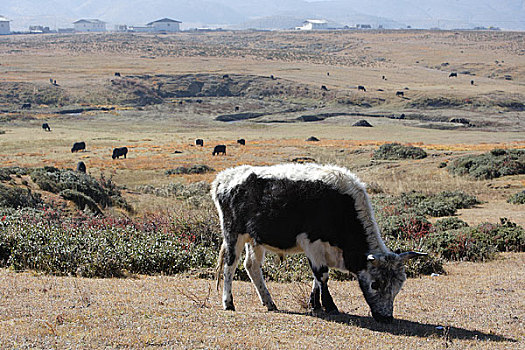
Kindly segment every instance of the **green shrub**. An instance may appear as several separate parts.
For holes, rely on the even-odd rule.
[[[373,157],[375,159],[393,160],[406,159],[421,159],[427,157],[427,153],[423,149],[419,147],[409,146],[405,146],[398,143],[390,143],[388,144],[384,144],[379,147],[379,149],[374,152]]]
[[[516,193],[508,198],[507,202],[513,204],[525,204],[525,190],[517,193]]]
[[[31,178],[42,190],[62,194],[64,198],[72,200],[81,207],[88,205],[94,212],[101,212],[94,207],[99,207],[104,208],[110,206],[119,206],[128,210],[132,209],[121,195],[120,191],[111,179],[107,179],[103,176],[98,180],[84,173],[74,171],[70,169],[59,169],[52,167],[36,168],[31,173]],[[94,206],[91,202],[98,204]]]
[[[40,194],[32,192],[31,190],[22,188],[14,187],[10,187],[0,184],[0,207],[21,208],[26,207],[37,208],[42,206],[43,202],[41,198]]]
[[[492,245],[487,245],[485,241],[480,238],[476,231],[470,228],[462,228],[460,229],[434,232],[427,236],[425,243],[429,250],[435,252],[442,258],[449,260],[482,261],[488,260],[493,258],[496,252],[496,248]]]
[[[102,214],[101,210],[93,200],[89,197],[80,192],[74,190],[66,189],[59,193],[64,199],[73,201],[77,206],[80,210],[84,210],[86,206],[95,214]]]
[[[474,156],[467,156],[461,157],[449,163],[448,169],[453,175],[468,176],[480,180],[497,178],[503,176],[510,175],[525,174],[525,150],[511,150],[495,149],[487,153]]]
[[[11,179],[11,175],[15,175],[19,176],[28,174],[28,172],[27,168],[15,166],[16,167],[8,167],[0,168],[0,181],[8,181]]]
[[[460,229],[469,226],[467,223],[456,217],[447,217],[449,218],[445,218],[437,220],[433,227],[435,231],[444,231]]]
[[[172,169],[166,170],[165,174],[167,175],[180,174],[201,174],[216,171],[206,165],[194,165],[190,167],[183,167],[183,166]]]

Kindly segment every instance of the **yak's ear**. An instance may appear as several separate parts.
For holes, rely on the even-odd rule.
[[[373,255],[374,254],[369,254],[367,257],[367,261],[371,263],[372,265],[377,266],[379,263],[379,256]]]
[[[411,251],[410,252],[406,252],[399,254],[399,258],[400,257],[402,261],[406,261],[413,258],[417,257],[426,256],[429,254],[425,253]]]

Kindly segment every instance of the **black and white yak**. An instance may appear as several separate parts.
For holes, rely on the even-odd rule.
[[[393,318],[393,303],[406,278],[403,262],[411,258],[427,254],[412,252],[398,254],[391,252],[382,240],[364,184],[353,174],[345,168],[335,166],[311,164],[280,164],[282,165],[255,167],[246,165],[228,169],[218,174],[212,185],[211,194],[217,208],[223,235],[223,242],[220,250],[217,268],[217,288],[223,271],[224,281],[222,301],[225,310],[235,310],[232,294],[232,279],[244,246],[246,250],[245,267],[263,304],[271,311],[277,309],[264,282],[261,268],[266,248],[280,255],[304,252],[309,261],[314,278],[309,304],[312,309],[324,308],[326,312],[335,313],[339,312],[327,287],[329,267],[352,273],[357,277],[361,289],[375,319],[381,322],[391,322]]]

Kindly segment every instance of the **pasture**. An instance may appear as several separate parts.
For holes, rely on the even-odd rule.
[[[524,206],[507,203],[508,197],[525,189],[525,174],[477,180],[467,176],[453,176],[448,169],[456,159],[500,149],[525,149],[524,34],[508,32],[400,31],[348,32],[317,33],[255,32],[184,33],[165,35],[102,34],[7,36],[0,40],[0,166],[75,168],[79,160],[85,162],[88,174],[111,178],[134,209],[132,214],[120,208],[107,208],[106,216],[160,215],[178,210],[188,210],[189,214],[213,211],[209,200],[195,205],[186,199],[143,191],[144,185],[159,189],[174,183],[187,184],[212,181],[218,171],[241,164],[270,165],[302,158],[344,166],[357,174],[376,193],[395,196],[415,190],[430,195],[443,191],[463,191],[478,198],[482,204],[458,211],[457,217],[469,224],[498,223],[501,217],[525,227]],[[521,348],[525,343],[524,253],[504,253],[489,262],[447,261],[444,275],[409,278],[395,302],[394,325],[380,325],[374,321],[355,281],[330,281],[333,297],[343,314],[336,316],[309,313],[303,306],[309,294],[310,282],[268,282],[280,313],[268,313],[260,304],[253,287],[247,282],[233,281],[237,311],[223,312],[218,295],[207,272],[105,279],[46,275],[36,271],[16,272],[8,268],[0,269],[0,345],[7,348],[156,348],[409,348]],[[415,160],[379,160],[372,157],[380,145],[394,142],[422,147],[429,156]],[[1,183],[42,193],[44,201],[62,203],[73,213],[74,205],[42,190],[26,175]],[[204,164],[215,171],[198,174],[166,174],[167,170]],[[111,159],[115,147],[128,147],[127,159]],[[227,154],[212,155],[214,145],[226,144]],[[86,149],[72,154],[73,142],[86,142]],[[372,127],[351,126],[364,118]],[[194,145],[197,138],[204,139],[204,147]],[[52,131],[43,131],[42,123],[48,123]],[[319,142],[305,141],[315,135]],[[235,142],[243,137],[246,146]]]

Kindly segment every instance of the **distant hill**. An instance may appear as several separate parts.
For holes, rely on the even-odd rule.
[[[520,0],[368,0],[343,0],[321,1],[287,0],[111,0],[1,0],[0,5],[0,14],[9,17],[13,30],[27,30],[29,25],[46,25],[52,27],[72,27],[72,22],[80,18],[97,18],[108,22],[108,29],[114,24],[144,25],[152,20],[168,17],[182,21],[182,28],[201,26],[229,26],[233,28],[256,27],[262,29],[280,29],[295,25],[295,19],[318,18],[327,19],[345,25],[370,24],[374,27],[381,25],[386,28],[397,28],[409,26],[416,28],[424,28],[439,27],[444,29],[467,28],[478,26],[494,26],[512,30],[525,30],[525,2]]]

